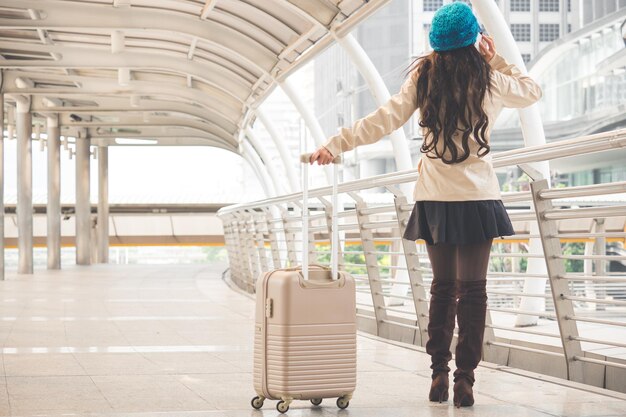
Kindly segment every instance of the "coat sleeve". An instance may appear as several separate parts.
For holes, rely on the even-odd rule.
[[[343,152],[351,150],[358,146],[374,143],[404,125],[415,111],[417,108],[417,90],[415,82],[416,78],[416,74],[412,73],[403,84],[399,92],[391,97],[387,102],[371,113],[355,122],[352,127],[346,128],[341,128],[338,134],[328,139],[324,146],[334,157]]]
[[[505,107],[518,108],[522,108],[530,105],[538,101],[542,96],[542,89],[530,76],[521,73],[518,67],[513,64],[509,64],[504,58],[497,54],[488,62],[492,68],[492,94],[498,96]]]

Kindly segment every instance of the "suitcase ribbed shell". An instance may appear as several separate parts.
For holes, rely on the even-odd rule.
[[[356,385],[356,312],[354,279],[343,272],[339,281],[319,280],[319,274],[312,274],[312,281],[303,281],[301,274],[293,270],[279,270],[265,274],[257,285],[257,304],[255,330],[254,383],[256,392],[261,396],[272,399],[289,398],[305,400],[319,398],[339,397],[352,393]],[[266,377],[265,387],[263,382]]]

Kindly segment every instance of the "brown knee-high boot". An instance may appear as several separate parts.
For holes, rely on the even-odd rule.
[[[474,401],[472,387],[474,383],[474,370],[478,365],[481,359],[485,325],[487,304],[486,280],[477,280],[475,281],[458,281],[457,286],[458,301],[457,306],[457,319],[459,327],[458,339],[455,354],[456,371],[454,373],[454,403],[457,407],[473,405]]]
[[[440,402],[448,400],[448,390],[449,386],[448,375],[450,370],[448,363],[452,357],[450,347],[453,336],[455,325],[456,303],[455,280],[443,281],[435,280],[431,285],[431,296],[429,310],[429,318],[428,331],[429,339],[426,345],[426,351],[431,356],[432,382],[429,397],[430,401]]]

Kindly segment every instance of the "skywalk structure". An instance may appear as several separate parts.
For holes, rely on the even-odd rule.
[[[334,42],[344,48],[379,104],[390,96],[380,76],[349,31],[389,2],[382,0],[270,0],[261,2],[226,0],[188,1],[158,0],[1,0],[0,5],[0,46],[5,140],[18,139],[17,243],[19,250],[19,274],[33,274],[32,138],[46,133],[45,146],[48,153],[48,198],[45,209],[48,269],[60,269],[61,221],[59,154],[62,146],[71,148],[76,162],[76,205],[70,215],[75,221],[76,264],[107,263],[110,217],[108,199],[108,147],[124,145],[119,137],[150,141],[155,146],[211,145],[238,154],[248,162],[265,190],[266,200],[223,207],[219,212],[230,265],[228,279],[250,293],[259,274],[269,269],[300,264],[300,240],[309,241],[309,256],[321,263],[328,261],[330,187],[310,191],[309,235],[302,236],[301,196],[296,176],[298,165],[260,104],[276,88],[284,89],[317,145],[324,141],[322,129],[289,76]],[[624,242],[626,238],[626,181],[612,181],[583,186],[550,187],[552,164],[580,161],[581,156],[626,161],[626,131],[608,122],[592,134],[546,143],[539,106],[519,110],[511,124],[520,123],[519,148],[493,154],[494,167],[520,167],[530,180],[517,191],[502,194],[518,235],[495,241],[489,278],[490,313],[484,348],[484,360],[618,391],[626,391],[626,283]],[[425,346],[429,290],[432,275],[423,244],[400,239],[412,206],[406,194],[417,177],[402,130],[389,136],[396,172],[339,185],[343,267],[356,275],[359,329],[386,339]],[[525,67],[499,9],[492,0],[474,0],[472,5],[508,60]],[[611,75],[594,74],[587,91],[624,72],[623,51],[615,50],[601,67]],[[97,157],[99,187],[97,209],[90,207],[90,157]],[[273,142],[261,142],[252,128],[253,121],[265,125]],[[600,30],[608,38],[621,32],[615,20]],[[543,71],[550,74],[548,92],[559,73],[547,63]],[[583,243],[583,253],[571,253],[565,244],[575,242]],[[271,163],[268,148],[280,155],[280,164]],[[574,260],[584,263],[583,272],[570,270]],[[587,98],[583,112],[600,103]],[[572,104],[578,92],[576,82],[571,82]],[[573,32],[571,45],[585,45]],[[559,45],[558,55],[569,48]]]

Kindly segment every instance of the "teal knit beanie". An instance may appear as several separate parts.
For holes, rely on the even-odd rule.
[[[464,47],[471,45],[475,42],[480,29],[478,22],[470,7],[466,3],[460,2],[455,2],[445,5],[437,10],[433,17],[429,35],[430,44],[435,51],[447,51]]]

